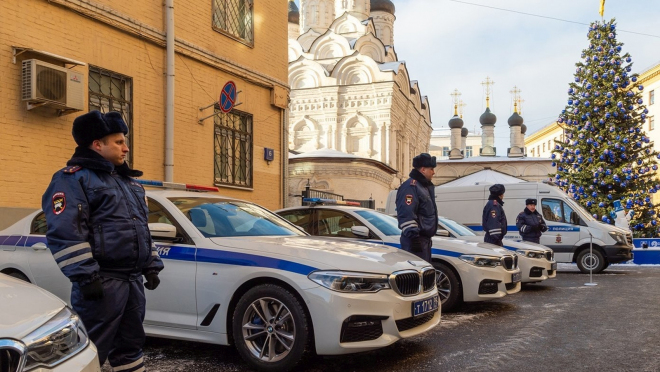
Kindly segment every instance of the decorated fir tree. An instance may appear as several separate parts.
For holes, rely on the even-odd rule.
[[[557,172],[554,176],[557,184],[598,219],[606,223],[614,224],[615,208],[613,202],[618,199],[625,208],[635,210],[630,225],[635,237],[658,237],[657,209],[652,202],[652,194],[660,190],[660,183],[656,178],[657,167],[655,160],[658,155],[643,128],[648,111],[644,105],[642,97],[643,86],[637,83],[637,74],[632,74],[631,56],[627,53],[622,54],[623,43],[617,41],[615,19],[608,22],[596,22],[591,24],[588,34],[589,46],[582,53],[582,60],[576,64],[575,77],[568,90],[569,95],[566,107],[557,121],[564,127],[564,142],[558,140],[552,155],[553,164],[557,166]]]

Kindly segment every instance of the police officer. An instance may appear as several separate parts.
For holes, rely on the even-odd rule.
[[[536,243],[540,243],[540,238],[543,232],[547,231],[548,228],[540,213],[536,210],[537,200],[535,199],[526,199],[526,208],[517,216],[516,225],[521,235],[523,241],[527,241]]]
[[[502,241],[507,231],[507,221],[503,206],[504,202],[502,201],[505,191],[504,185],[500,184],[496,184],[489,187],[490,194],[487,202],[483,210],[482,221],[482,227],[485,233],[484,242],[503,246]]]
[[[122,372],[144,371],[142,347],[146,339],[142,323],[145,315],[145,299],[144,288],[155,290],[160,281],[157,274],[164,268],[148,231],[148,211],[145,192],[142,186],[131,178],[141,176],[142,172],[130,168],[125,161],[128,150],[125,136],[128,132],[128,127],[118,112],[103,113],[92,111],[74,119],[72,134],[78,146],[66,167],[55,173],[49,186],[42,198],[42,206],[48,224],[47,237],[48,245],[60,269],[72,282],[71,303],[83,322],[97,348],[101,365],[108,358],[113,370]],[[147,282],[143,286],[143,275]]]
[[[400,239],[402,249],[413,253],[431,263],[431,253],[432,237],[436,234],[438,225],[438,216],[433,182],[431,182],[437,162],[435,157],[431,157],[428,153],[423,153],[413,158],[413,169],[410,173],[410,178],[403,183],[397,192],[396,201],[397,216],[399,227],[402,231]]]

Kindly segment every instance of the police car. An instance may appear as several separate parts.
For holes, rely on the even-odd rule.
[[[519,256],[519,266],[522,274],[521,283],[537,283],[547,279],[556,277],[557,264],[554,258],[553,250],[542,245],[530,242],[521,242],[504,238],[503,243],[504,248],[516,252]],[[483,236],[476,235],[473,231],[466,226],[455,221],[444,217],[438,217],[438,223],[440,231],[445,230],[448,236],[468,241],[479,242],[483,241]]]
[[[90,341],[84,326],[77,314],[67,306],[65,302],[43,289],[19,279],[25,279],[16,274],[12,275],[18,278],[0,274],[0,355],[0,371],[7,372],[33,371],[38,372],[101,372],[96,347]]]
[[[440,321],[439,301],[433,267],[413,255],[395,248],[359,243],[343,242],[311,237],[275,214],[253,203],[211,194],[185,191],[148,189],[149,227],[165,267],[159,276],[162,282],[156,291],[147,291],[147,311],[144,324],[147,335],[225,345],[234,344],[239,353],[253,368],[265,370],[284,370],[292,368],[313,344],[318,354],[345,354],[382,348],[401,339],[421,334],[435,327]],[[0,271],[24,278],[68,301],[71,284],[61,272],[46,245],[46,222],[42,211],[36,211],[0,233]],[[143,181],[143,184],[191,189],[210,189],[188,185]]]
[[[518,267],[518,255],[497,246],[481,242],[471,242],[455,239],[433,238],[432,252],[433,264],[437,271],[437,285],[441,300],[442,311],[452,310],[462,302],[482,301],[499,298],[519,292],[521,288],[521,273]],[[343,205],[337,205],[337,201],[326,199],[311,198],[303,200],[313,204],[309,206],[286,208],[275,212],[313,235],[336,238],[357,239],[400,248],[400,231],[396,218],[370,209]]]

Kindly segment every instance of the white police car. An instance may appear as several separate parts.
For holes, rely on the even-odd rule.
[[[519,292],[521,288],[521,273],[518,267],[518,256],[510,251],[491,244],[444,238],[433,238],[432,254],[433,264],[437,271],[437,285],[442,305],[442,311],[451,310],[462,302],[471,302],[495,299]],[[313,235],[337,238],[359,239],[400,248],[400,231],[396,218],[370,209],[356,207],[327,204],[337,202],[332,200],[311,198],[307,200],[315,205],[309,206],[286,208],[275,212]]]
[[[0,371],[7,372],[33,371],[38,372],[101,372],[96,347],[89,340],[85,328],[77,315],[60,299],[41,288],[0,273]]]
[[[161,284],[156,291],[147,291],[147,311],[144,323],[147,335],[220,344],[234,344],[243,358],[255,368],[266,370],[285,370],[294,366],[313,343],[318,354],[341,354],[371,350],[389,345],[400,339],[418,335],[435,327],[440,319],[438,295],[435,284],[435,272],[429,264],[408,253],[397,249],[367,244],[354,244],[311,237],[271,212],[252,203],[210,194],[171,190],[147,190],[150,229],[166,268],[160,274]],[[71,284],[60,271],[45,243],[46,222],[43,213],[37,211],[0,233],[0,271],[22,277],[68,300]]]
[[[516,252],[519,256],[519,266],[522,274],[521,283],[535,283],[543,281],[547,279],[556,277],[557,264],[552,249],[539,244],[528,242],[521,242],[509,239],[504,239],[503,244],[504,248]],[[483,242],[483,236],[477,235],[468,227],[446,217],[439,217],[439,231],[445,230],[450,237],[468,241],[479,242]]]

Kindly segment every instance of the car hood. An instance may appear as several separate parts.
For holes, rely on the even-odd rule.
[[[553,250],[543,245],[530,242],[517,241],[509,239],[504,239],[503,242],[504,247],[513,250],[520,250],[518,249],[532,250],[548,252]],[[474,242],[477,241],[483,241],[483,236],[462,236],[461,239]]]
[[[453,238],[437,237],[432,237],[433,243],[432,247],[435,249],[445,250],[463,254],[477,254],[495,256],[511,255],[513,253],[499,246],[483,242],[481,237],[472,237],[478,240],[466,240]]]
[[[419,268],[430,265],[418,257],[400,249],[383,245],[332,238],[325,238],[310,236],[289,236],[285,237],[252,237],[230,238],[209,238],[212,242],[222,247],[240,250],[245,253],[288,260],[314,267],[320,270],[339,270],[369,272],[373,273],[388,274],[398,270]]]
[[[21,339],[48,321],[65,307],[65,303],[52,294],[36,286],[8,276],[0,274],[0,317],[0,338],[6,338]]]

